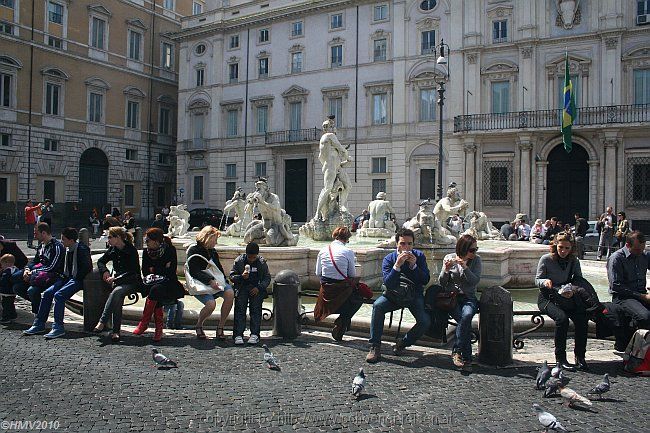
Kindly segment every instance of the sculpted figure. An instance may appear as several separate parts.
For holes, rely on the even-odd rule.
[[[180,237],[184,236],[187,232],[189,228],[189,220],[190,214],[187,210],[187,206],[184,204],[180,204],[176,206],[170,206],[170,211],[167,220],[169,221],[168,236],[171,237]]]
[[[242,236],[245,230],[245,229],[252,219],[252,206],[249,212],[246,211],[247,208],[246,195],[240,186],[235,192],[231,200],[227,201],[224,207],[224,215],[229,215],[230,212],[234,211],[236,217],[234,223],[227,227],[224,234],[228,236]]]
[[[278,196],[270,192],[266,179],[261,178],[256,183],[256,191],[247,198],[250,201],[251,207],[257,207],[262,217],[262,220],[253,220],[247,227],[244,236],[244,241],[248,243],[252,241],[260,242],[268,246],[291,246],[296,245],[299,238],[291,233],[291,218],[280,206],[280,202]]]
[[[320,193],[317,204],[316,217],[320,217],[321,221],[328,221],[331,211],[335,209],[338,201],[338,208],[343,212],[347,212],[347,199],[351,186],[349,178],[342,168],[350,164],[352,160],[347,150],[341,144],[336,135],[336,129],[333,115],[322,123],[323,133],[319,145],[319,160],[322,165],[322,171],[324,179],[324,186]]]
[[[435,227],[433,234],[434,241],[437,243],[448,244],[455,243],[456,239],[446,227],[445,228],[447,219],[458,213],[463,215],[468,207],[469,203],[460,197],[460,194],[456,187],[456,183],[452,181],[447,191],[447,196],[438,201],[435,206],[433,212],[436,218]]]
[[[463,234],[468,234],[479,240],[504,240],[504,238],[500,231],[494,228],[485,213],[477,211],[473,211],[467,214],[467,218],[470,222],[470,227]]]
[[[386,192],[379,192],[376,196],[376,200],[369,203],[368,208],[370,215],[370,219],[364,222],[364,227],[375,228],[386,228],[394,230],[396,225],[390,220],[390,215],[395,213],[390,201],[386,200]]]
[[[405,223],[404,227],[412,230],[415,235],[415,243],[418,245],[429,244],[433,244],[433,231],[435,227],[435,217],[433,213],[433,203],[428,199],[421,202],[420,201],[418,213],[410,220]]]

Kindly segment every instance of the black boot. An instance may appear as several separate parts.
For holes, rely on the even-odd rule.
[[[575,372],[576,370],[576,365],[572,364],[569,363],[566,358],[566,355],[562,356],[556,356],[556,361],[557,365],[561,367],[562,369],[566,371]]]
[[[577,368],[582,371],[588,371],[589,369],[585,359],[585,355],[581,356],[576,355],[575,357],[576,363]]]

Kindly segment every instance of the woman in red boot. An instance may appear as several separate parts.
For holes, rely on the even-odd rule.
[[[163,305],[174,303],[184,296],[184,288],[178,280],[176,273],[177,263],[177,254],[169,238],[164,235],[162,230],[158,228],[151,228],[146,231],[145,236],[146,249],[143,253],[142,262],[145,289],[149,289],[141,321],[132,333],[139,335],[144,334],[152,317],[154,315],[155,331],[153,341],[160,341],[163,333]]]

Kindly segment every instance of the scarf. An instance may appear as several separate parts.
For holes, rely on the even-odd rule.
[[[77,268],[77,250],[78,244],[76,241],[70,248],[66,248],[65,261],[64,275],[67,277],[74,278],[77,274],[78,269]],[[72,255],[72,265],[70,270],[68,263],[68,258],[71,253]]]
[[[156,249],[151,249],[147,248],[147,253],[151,259],[158,259],[163,256],[163,255],[165,251],[165,245],[163,242],[160,247]]]

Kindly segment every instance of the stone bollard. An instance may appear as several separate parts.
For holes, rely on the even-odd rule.
[[[139,250],[143,249],[143,231],[141,227],[136,227],[135,229],[135,233],[133,234],[134,238],[134,244],[135,248]]]
[[[479,363],[496,366],[505,366],[511,364],[513,360],[513,302],[510,292],[499,286],[493,286],[482,291],[480,299],[479,332],[480,336],[479,343]]]
[[[84,228],[81,228],[78,233],[78,241],[90,247],[90,235],[88,229]]]
[[[299,295],[300,285],[300,280],[298,274],[291,270],[282,270],[276,275],[273,290],[273,336],[278,336],[287,339],[294,339],[301,335],[301,323]]]
[[[91,273],[88,274],[84,280],[83,297],[83,308],[84,330],[91,331],[97,324],[102,314],[106,302],[110,293],[107,284],[102,280],[101,275],[98,269],[94,269]]]

